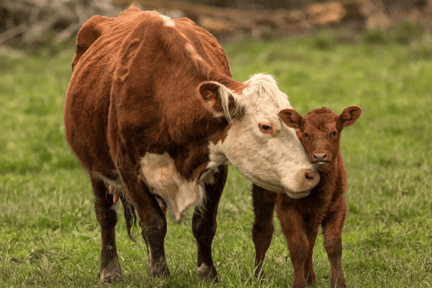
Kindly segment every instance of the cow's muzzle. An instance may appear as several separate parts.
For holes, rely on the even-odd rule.
[[[286,190],[286,194],[290,197],[296,199],[302,198],[307,196],[309,195],[311,190],[318,184],[320,180],[320,176],[316,169],[310,168],[306,168],[299,171],[296,178],[297,186],[295,191],[292,191]]]

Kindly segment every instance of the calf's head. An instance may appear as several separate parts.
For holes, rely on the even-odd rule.
[[[288,126],[297,129],[297,135],[302,143],[309,157],[310,162],[314,164],[317,169],[324,172],[330,165],[339,153],[340,145],[340,137],[343,129],[355,123],[360,116],[362,111],[360,107],[356,106],[351,106],[344,109],[341,115],[336,114],[328,108],[324,107],[309,112],[303,117],[297,113],[294,109],[285,109],[280,111],[279,115],[283,122]]]
[[[245,82],[240,92],[236,93],[218,82],[205,82],[200,85],[199,90],[201,95],[214,112],[215,117],[224,116],[229,123],[225,138],[217,143],[210,143],[210,159],[214,166],[221,163],[229,163],[236,167],[243,175],[257,185],[269,190],[286,194],[294,198],[299,198],[307,196],[312,188],[319,182],[319,173],[309,161],[303,147],[295,134],[295,130],[284,125],[278,115],[280,110],[291,107],[285,94],[280,91],[274,79],[269,75],[257,74]],[[217,86],[216,91],[213,86]]]

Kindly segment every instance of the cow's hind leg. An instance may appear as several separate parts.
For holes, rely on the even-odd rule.
[[[252,231],[252,236],[256,252],[255,265],[254,267],[255,271],[255,277],[261,279],[265,276],[262,270],[263,262],[267,251],[271,243],[274,230],[273,219],[273,213],[277,194],[266,190],[253,184],[252,193],[253,205],[255,216]]]
[[[96,216],[101,228],[102,246],[100,268],[99,275],[101,282],[111,282],[122,279],[122,274],[117,252],[115,237],[115,228],[117,221],[117,210],[120,203],[114,204],[113,201],[113,195],[108,193],[108,189],[102,181],[96,178],[92,178],[91,181],[95,197],[95,208]]]
[[[225,184],[228,170],[227,166],[220,166],[219,171],[215,176],[215,182],[212,184],[206,184],[205,186],[207,195],[206,201],[203,209],[196,208],[192,221],[192,226],[193,234],[196,240],[198,248],[197,267],[196,271],[199,276],[204,279],[215,279],[217,282],[217,273],[213,262],[211,248],[213,239],[216,232],[217,224],[216,219],[218,206]]]

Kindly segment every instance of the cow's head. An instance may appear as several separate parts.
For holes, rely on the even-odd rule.
[[[199,89],[201,95],[213,111],[215,117],[225,117],[229,123],[226,137],[215,144],[210,143],[210,153],[211,164],[216,165],[225,162],[233,165],[245,176],[255,184],[269,190],[286,194],[293,198],[299,198],[307,196],[312,188],[319,182],[319,174],[310,162],[304,149],[296,135],[295,130],[284,125],[278,115],[279,110],[290,108],[287,96],[280,91],[274,79],[270,75],[256,74],[244,83],[244,88],[240,93],[236,93],[220,83],[214,82],[202,82]]]
[[[355,123],[360,116],[362,111],[360,107],[356,106],[351,106],[344,109],[341,115],[336,114],[328,108],[324,107],[314,110],[308,113],[303,117],[297,113],[294,109],[284,109],[279,114],[280,117],[287,126],[297,129],[297,135],[304,146],[310,160],[318,170],[323,171],[332,166],[333,161],[339,153],[340,145],[340,137],[343,129]]]

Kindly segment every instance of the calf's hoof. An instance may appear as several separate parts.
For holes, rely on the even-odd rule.
[[[218,281],[216,269],[213,265],[210,267],[203,263],[202,265],[196,268],[196,272],[198,276],[199,279],[204,280],[208,280],[213,281],[217,283]]]
[[[330,286],[333,288],[333,287],[340,288],[347,288],[347,286],[345,282],[340,282],[342,283],[335,283],[337,284]]]

